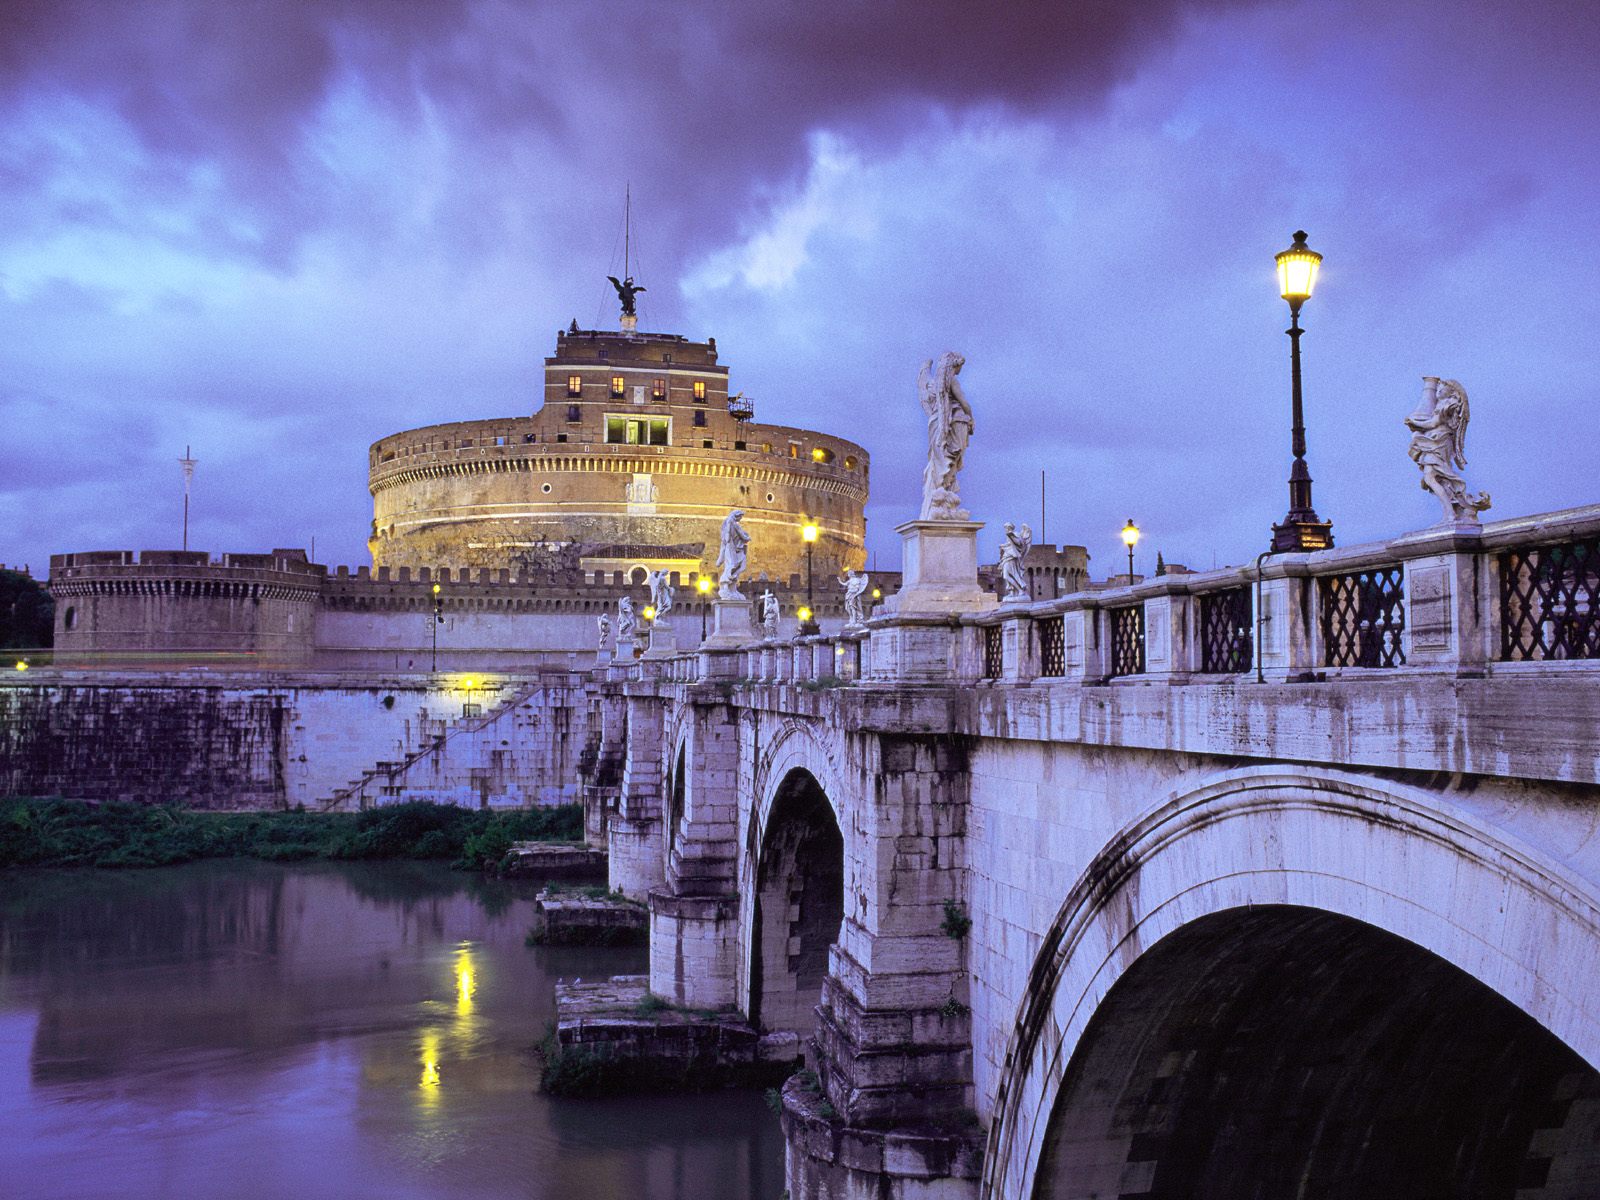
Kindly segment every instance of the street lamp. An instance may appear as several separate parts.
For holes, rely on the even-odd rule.
[[[1130,587],[1134,581],[1134,549],[1141,537],[1142,532],[1130,516],[1127,523],[1121,530],[1121,537],[1128,549],[1128,580]]]
[[[806,548],[807,576],[807,604],[800,612],[800,626],[799,631],[802,636],[818,634],[820,630],[814,618],[813,571],[813,550],[819,534],[819,527],[815,521],[807,520],[802,527],[802,538]]]
[[[1286,332],[1291,339],[1292,385],[1292,452],[1294,456],[1289,479],[1290,505],[1284,523],[1273,526],[1272,552],[1319,550],[1332,547],[1331,523],[1320,520],[1314,510],[1312,500],[1312,481],[1305,459],[1306,445],[1302,402],[1299,309],[1313,292],[1322,256],[1308,247],[1305,231],[1295,231],[1292,247],[1275,255],[1281,295],[1291,309],[1291,326]]]
[[[707,630],[708,598],[712,588],[712,583],[709,576],[702,574],[697,579],[696,588],[702,599],[702,643],[706,640]]]
[[[437,672],[437,639],[438,627],[443,622],[442,613],[441,586],[437,583],[432,584],[433,606],[432,645],[430,671]]]

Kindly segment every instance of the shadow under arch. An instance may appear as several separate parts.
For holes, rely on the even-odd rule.
[[[829,952],[839,935],[844,909],[844,871],[843,838],[831,804],[813,773],[797,766],[786,773],[777,788],[763,828],[756,867],[751,929],[748,1015],[756,1028],[807,1035],[815,1028],[815,1011],[829,967]]]
[[[1413,943],[1345,916],[1292,906],[1269,906],[1207,914],[1164,938],[1118,979],[1077,1045],[1051,1115],[1032,1192],[1034,1200],[1072,1200],[1135,1195],[1156,1200],[1263,1200],[1280,1197],[1388,1197],[1495,1200],[1531,1195],[1599,1198],[1600,1075],[1526,1014],[1469,975]]]
[[[1066,1077],[1093,1019],[1119,981],[1168,937],[1215,914],[1275,906],[1340,917],[1397,939],[1499,996],[1590,1065],[1600,1063],[1600,998],[1593,986],[1593,964],[1600,960],[1600,909],[1587,883],[1445,793],[1327,768],[1262,765],[1225,772],[1157,804],[1108,842],[1072,887],[1039,948],[996,1081],[981,1195],[992,1200],[1032,1197]],[[1124,1158],[1119,1166],[1131,1170],[1127,1194],[1143,1194],[1131,1163],[1157,1160]],[[1287,1195],[1309,1197],[1330,1193],[1290,1189]]]

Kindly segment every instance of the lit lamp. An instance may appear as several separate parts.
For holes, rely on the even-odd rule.
[[[653,623],[656,616],[656,608],[652,605],[646,605],[642,611],[643,618],[646,622]]]
[[[697,578],[696,588],[702,599],[702,641],[706,641],[707,633],[707,618],[708,606],[707,599],[712,589],[712,582],[709,576],[702,574]]]
[[[807,520],[802,527],[802,538],[806,548],[807,576],[807,605],[799,610],[800,625],[799,632],[803,635],[815,635],[821,631],[813,616],[814,597],[813,590],[813,549],[819,535],[819,527],[815,521]]]
[[[29,669],[29,665],[25,659],[18,659],[15,664],[15,669],[19,672],[24,672]]]
[[[1120,532],[1121,537],[1128,549],[1128,580],[1130,587],[1134,581],[1134,550],[1141,537],[1142,532],[1130,517]]]
[[[1300,307],[1312,295],[1322,256],[1308,247],[1305,231],[1296,231],[1291,247],[1275,256],[1281,296],[1291,307],[1291,326],[1286,332],[1291,339],[1292,389],[1292,446],[1293,460],[1289,481],[1290,505],[1284,522],[1273,527],[1272,552],[1319,550],[1332,547],[1331,523],[1320,520],[1314,510],[1312,500],[1312,480],[1305,460],[1306,444],[1303,418],[1300,349],[1301,329],[1297,321]]]
[[[438,627],[443,622],[442,613],[441,586],[437,583],[432,584],[433,608],[432,639],[431,662],[430,671],[437,672],[437,639]]]

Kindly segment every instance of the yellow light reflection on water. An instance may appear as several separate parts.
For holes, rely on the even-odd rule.
[[[459,952],[455,967],[457,998],[457,1013],[463,1016],[468,1015],[472,1012],[473,998],[476,988],[476,978],[474,966],[469,949],[463,947]]]
[[[439,1066],[439,1040],[436,1032],[426,1030],[422,1037],[421,1051],[422,1067],[419,1083],[425,1101],[432,1102],[437,1100],[441,1080]]]

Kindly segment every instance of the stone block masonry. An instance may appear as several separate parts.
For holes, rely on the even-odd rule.
[[[0,793],[179,804],[202,809],[351,808],[422,799],[485,807],[559,803],[578,799],[577,764],[587,736],[588,704],[576,701],[571,678],[554,672],[541,676],[363,676],[185,672],[120,674],[40,670],[0,681]]]

